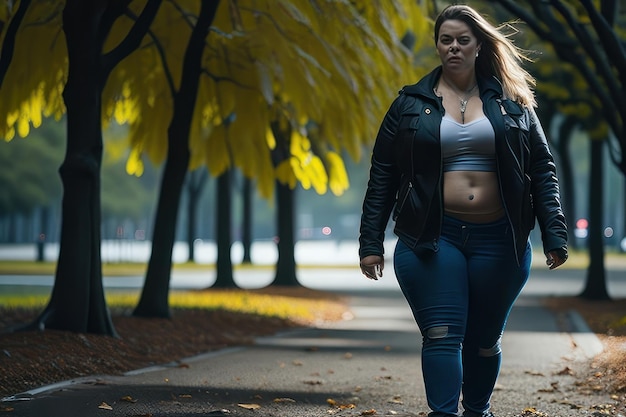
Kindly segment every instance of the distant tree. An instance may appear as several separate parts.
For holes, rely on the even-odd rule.
[[[296,273],[295,248],[295,188],[289,185],[291,181],[281,178],[277,181],[276,192],[276,215],[278,256],[275,275],[272,285],[285,286],[300,286]],[[281,127],[281,122],[275,122],[272,126],[273,134],[276,139],[276,145],[273,151],[273,157],[276,165],[284,167],[291,163],[292,131],[289,125],[285,125],[284,120]],[[300,139],[298,135],[294,135],[294,140]],[[312,161],[320,164],[319,158]]]
[[[188,173],[186,178],[187,202],[187,243],[189,252],[188,257],[188,262],[195,262],[195,244],[197,228],[198,207],[201,195],[208,178],[208,174],[205,169],[199,168]]]
[[[242,264],[252,264],[251,250],[253,239],[253,194],[252,196],[253,188],[253,181],[248,178],[243,178],[241,191],[242,197],[242,213],[241,236],[241,240],[243,251]]]
[[[213,287],[220,288],[233,288],[237,287],[233,275],[232,260],[230,255],[232,246],[232,193],[233,187],[232,180],[233,174],[231,170],[226,170],[217,178],[216,199],[217,206],[216,225],[217,261],[216,262],[216,280]]]

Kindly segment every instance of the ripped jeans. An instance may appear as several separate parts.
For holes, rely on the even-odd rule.
[[[430,252],[419,257],[401,241],[397,243],[394,255],[394,268],[400,286],[414,316],[423,338],[422,355],[422,369],[428,403],[432,411],[431,416],[457,416],[460,396],[466,415],[480,415],[489,409],[491,395],[499,373],[501,361],[501,337],[513,304],[528,279],[532,254],[529,242],[525,254],[517,265],[510,228],[505,217],[495,222],[479,224],[466,222],[444,215],[438,252]]]

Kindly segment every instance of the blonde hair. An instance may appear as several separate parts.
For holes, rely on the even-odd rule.
[[[533,62],[522,49],[517,47],[509,38],[510,35],[504,33],[505,28],[513,28],[509,23],[496,27],[489,23],[485,18],[472,8],[466,5],[450,5],[441,12],[435,23],[435,43],[437,41],[441,24],[447,20],[460,20],[468,25],[481,46],[480,53],[476,59],[476,74],[494,76],[502,83],[504,95],[509,98],[529,107],[537,107],[533,89],[536,84],[536,80],[522,65],[524,61]]]

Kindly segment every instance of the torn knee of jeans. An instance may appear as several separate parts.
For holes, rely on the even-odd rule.
[[[479,348],[478,356],[483,357],[490,357],[498,355],[502,352],[501,347],[501,339],[498,339],[495,344],[491,347],[487,348]]]
[[[430,339],[438,339],[445,338],[448,334],[448,326],[438,326],[436,327],[428,328],[426,336]]]

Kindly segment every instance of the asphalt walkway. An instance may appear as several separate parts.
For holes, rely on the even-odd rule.
[[[86,417],[95,416],[122,417],[236,416],[287,417],[339,415],[344,416],[424,416],[427,411],[420,367],[420,336],[399,290],[385,289],[378,291],[342,291],[349,297],[352,315],[342,321],[317,328],[296,330],[270,337],[259,338],[254,346],[227,349],[196,357],[184,359],[181,363],[133,371],[124,376],[95,376],[49,386],[3,399],[3,405],[12,405],[12,417]],[[492,402],[494,413],[500,417],[525,415],[578,416],[593,414],[593,405],[608,403],[612,400],[593,393],[583,393],[575,384],[575,374],[592,357],[601,351],[601,344],[576,312],[557,316],[542,306],[540,296],[523,295],[515,305],[503,341],[503,367]]]

